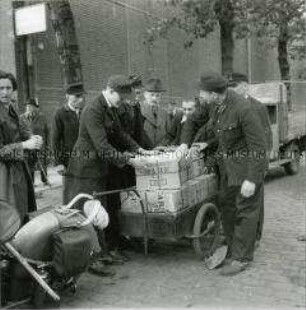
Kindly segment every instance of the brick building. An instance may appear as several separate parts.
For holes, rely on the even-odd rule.
[[[179,102],[180,98],[194,95],[194,85],[200,74],[210,71],[221,72],[221,57],[219,32],[217,30],[206,39],[198,40],[190,49],[184,49],[185,35],[177,30],[172,32],[167,39],[161,39],[151,48],[144,45],[143,40],[146,26],[151,24],[154,18],[166,16],[158,1],[152,0],[125,0],[120,1],[98,0],[72,0],[70,6],[74,21],[75,33],[81,60],[82,70],[82,77],[87,94],[86,101],[90,100],[102,89],[109,75],[119,73],[135,73],[142,74],[144,78],[154,76],[160,77],[167,90],[165,101]],[[12,13],[9,13],[13,0],[1,0],[0,5],[1,27],[0,67],[6,64],[3,68],[13,71],[15,65],[20,86],[19,99],[21,110],[27,96],[34,96],[38,98],[44,112],[48,114],[51,118],[56,108],[64,101],[63,83],[61,65],[56,43],[55,34],[51,21],[51,11],[47,9],[47,32],[15,38],[15,52],[13,42],[12,29]],[[234,60],[234,70],[251,75],[251,79],[256,82],[279,79],[277,59],[274,51],[268,49],[252,40],[249,49],[246,40],[236,41]],[[8,31],[3,31],[2,17],[6,20]],[[11,54],[5,49],[12,49]],[[28,0],[25,5],[32,4]],[[2,7],[5,2],[6,8]]]

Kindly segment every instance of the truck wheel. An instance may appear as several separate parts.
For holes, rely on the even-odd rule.
[[[219,213],[216,206],[212,203],[205,203],[199,210],[196,216],[194,224],[194,231],[193,229],[194,236],[200,236],[193,239],[193,246],[196,253],[199,258],[202,259],[207,256],[212,254],[215,249],[217,245],[220,229],[220,220]],[[203,236],[200,235],[206,232]]]
[[[298,173],[299,172],[300,162],[300,152],[299,148],[296,144],[292,144],[286,149],[285,153],[286,153],[288,157],[292,158],[292,161],[288,163],[285,164],[284,167],[285,172],[289,175],[294,175]]]

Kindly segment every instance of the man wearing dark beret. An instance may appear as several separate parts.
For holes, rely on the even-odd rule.
[[[266,136],[267,150],[267,154],[269,154],[272,148],[272,134],[269,117],[267,107],[253,97],[248,94],[249,89],[248,80],[247,76],[243,74],[234,72],[231,76],[231,78],[229,81],[229,87],[237,93],[245,98],[250,102],[257,112],[259,117]],[[257,244],[258,246],[261,239],[263,230],[264,216],[264,186],[263,188],[261,200],[262,201],[261,206],[261,210],[260,215],[256,237]]]
[[[260,211],[260,199],[263,186],[264,175],[267,167],[266,150],[266,138],[258,116],[251,105],[246,99],[232,91],[227,89],[227,81],[217,73],[201,77],[199,85],[200,91],[200,99],[215,107],[211,120],[212,127],[215,137],[213,143],[217,142],[216,160],[221,174],[220,187],[220,205],[224,231],[228,248],[227,259],[221,271],[221,275],[234,275],[242,271],[250,264],[253,259],[255,245],[257,225]]]
[[[109,78],[106,86],[95,100],[86,105],[81,115],[79,135],[73,150],[74,155],[70,160],[66,175],[67,179],[67,188],[66,203],[78,194],[83,193],[103,192],[107,190],[112,190],[118,184],[115,176],[112,174],[114,167],[121,168],[131,163],[129,155],[124,151],[135,152],[141,152],[142,150],[138,144],[122,129],[117,110],[124,101],[130,98],[131,90],[131,83],[125,76],[119,75],[114,75]],[[115,204],[109,204],[109,200],[107,196],[100,197],[102,205],[106,208],[110,218],[110,224],[105,231],[107,249],[112,259],[118,259],[117,251],[120,235],[120,231],[118,213],[119,205]],[[97,273],[103,274],[104,270],[102,264],[97,260],[91,265],[90,270]],[[117,201],[116,197],[111,197],[112,202]],[[100,240],[104,240],[102,236],[99,232]]]

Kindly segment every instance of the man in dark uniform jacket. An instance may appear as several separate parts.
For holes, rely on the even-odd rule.
[[[81,116],[79,136],[75,145],[73,152],[75,156],[71,157],[67,171],[67,202],[79,193],[85,193],[92,194],[94,191],[101,192],[112,189],[108,180],[113,178],[111,169],[115,166],[121,168],[130,163],[129,157],[124,151],[136,152],[141,150],[140,146],[122,129],[117,110],[124,100],[130,96],[131,88],[130,81],[125,77],[120,75],[110,76],[107,86],[97,98],[86,106],[83,111]],[[110,217],[110,224],[106,231],[106,241],[108,246],[108,250],[115,250],[119,236],[118,209],[118,205],[109,205],[107,196],[101,196],[101,204],[107,209]]]
[[[267,149],[267,154],[268,156],[272,148],[272,134],[269,117],[267,108],[260,102],[248,94],[248,79],[246,75],[239,73],[233,73],[229,82],[229,87],[237,93],[245,98],[250,102],[257,112],[259,116],[262,126],[265,132],[266,137]],[[261,239],[263,230],[264,216],[264,189],[262,192],[262,199],[260,216],[256,236],[257,244],[258,246]]]
[[[207,75],[200,78],[200,97],[210,105],[214,105],[216,109],[213,115],[213,130],[217,140],[218,147],[216,155],[221,177],[221,195],[220,199],[223,225],[228,247],[228,258],[221,271],[221,275],[234,275],[245,269],[253,259],[257,226],[260,210],[260,199],[263,186],[264,175],[267,167],[265,134],[257,114],[249,102],[231,90],[227,90],[227,80],[216,74]]]
[[[80,107],[83,100],[83,94],[84,92],[82,83],[76,83],[68,86],[66,90],[66,100],[65,104],[56,111],[53,122],[52,131],[52,147],[55,154],[56,165],[60,167],[57,168],[63,173],[63,168],[67,168],[70,156],[78,136],[79,128]]]

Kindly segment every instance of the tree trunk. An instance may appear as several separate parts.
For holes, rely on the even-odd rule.
[[[279,32],[278,43],[278,60],[281,77],[281,80],[285,83],[287,91],[288,109],[290,111],[292,110],[291,93],[290,72],[290,66],[288,52],[287,48],[288,46],[288,41],[289,37],[288,30],[288,25],[284,23],[280,28]]]
[[[220,27],[221,45],[222,74],[225,76],[229,76],[233,73],[234,45],[234,39],[233,35],[234,27],[234,9],[231,0],[217,0],[215,4],[215,12],[219,22]]]
[[[56,45],[60,60],[62,73],[63,82],[64,86],[78,82],[82,82],[82,75],[80,55],[75,31],[74,20],[70,5],[68,0],[53,1],[51,0],[48,4],[51,11],[51,15],[52,25],[55,33]]]
[[[233,28],[232,28],[225,23],[220,23],[221,44],[221,49],[222,69],[222,74],[225,76],[230,76],[233,72],[233,64],[234,56],[233,58],[234,50],[234,49]]]

